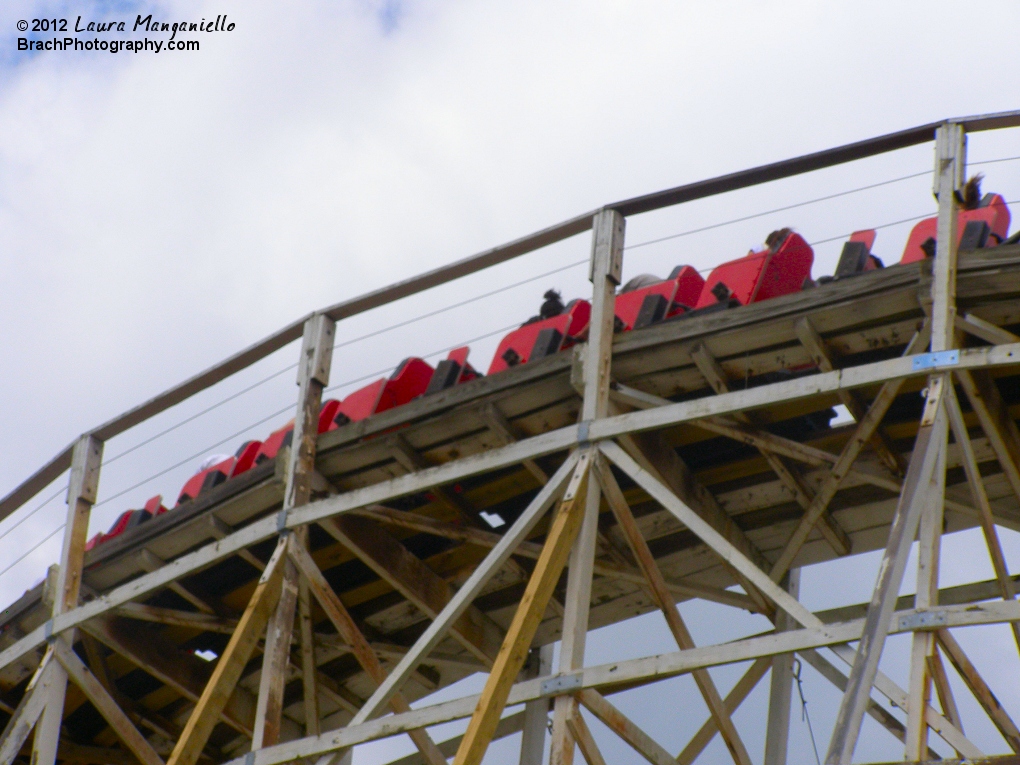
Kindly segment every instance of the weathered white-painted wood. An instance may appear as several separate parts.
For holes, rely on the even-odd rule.
[[[88,699],[104,718],[118,737],[143,765],[163,765],[163,761],[133,724],[130,719],[104,687],[72,650],[60,641],[54,641],[54,655],[68,674],[70,678],[82,691]]]
[[[954,122],[945,122],[936,130],[935,153],[935,171],[933,189],[938,202],[936,245],[931,293],[932,301],[932,352],[942,351],[954,347],[955,335],[957,263],[958,238],[957,233],[959,204],[957,196],[964,186],[966,155],[966,135],[962,124]]]
[[[859,734],[871,688],[874,683],[883,646],[890,627],[889,621],[902,579],[910,546],[914,539],[924,505],[933,499],[931,492],[937,487],[936,472],[947,444],[948,425],[944,402],[944,385],[949,383],[942,374],[930,378],[927,402],[902,493],[900,497],[868,611],[867,624],[850,673],[847,691],[843,698],[826,757],[826,765],[849,765]]]
[[[548,699],[537,699],[527,703],[525,707],[519,765],[542,765],[549,708]],[[535,677],[546,677],[552,672],[554,645],[548,644],[532,650],[532,659],[535,663],[534,672]]]
[[[501,568],[518,544],[526,539],[531,530],[557,498],[573,472],[579,459],[588,460],[588,455],[570,455],[503,537],[501,541],[477,567],[457,593],[373,694],[352,721],[352,725],[363,723],[379,712],[393,694],[398,690],[418,665],[445,635],[450,626],[459,618],[491,577]]]
[[[53,669],[56,663],[51,647],[43,657],[40,664],[29,683],[21,700],[8,721],[0,737],[0,765],[11,765],[35,726],[43,710],[48,698],[47,691],[55,679]]]
[[[791,703],[792,699],[793,671],[794,654],[779,654],[771,659],[772,669],[765,743],[764,765],[786,765],[787,759]],[[800,569],[791,569],[783,584],[792,597],[799,599],[800,581]],[[781,612],[777,613],[776,628],[780,631],[792,629],[795,627],[789,615]]]

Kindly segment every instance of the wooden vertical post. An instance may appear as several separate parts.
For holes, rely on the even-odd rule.
[[[583,364],[583,397],[581,427],[608,414],[611,373],[611,356],[615,319],[615,291],[621,280],[625,218],[615,210],[602,209],[594,217],[589,277],[593,285],[591,317]],[[587,489],[584,521],[571,556],[568,576],[561,647],[558,668],[562,673],[583,667],[601,492],[597,481],[589,481]],[[565,695],[555,698],[551,739],[550,765],[570,765],[573,761],[574,741],[567,724],[579,712],[574,696]]]
[[[315,465],[318,424],[323,391],[329,379],[336,322],[322,314],[316,314],[305,322],[298,372],[299,393],[291,446],[288,457],[283,513],[308,503],[310,497]],[[281,595],[268,628],[256,713],[252,751],[278,743],[283,709],[283,699],[296,607],[299,597],[299,574],[289,558],[284,564]],[[306,715],[318,713],[308,702],[316,696],[315,671],[308,672],[310,646],[303,645],[302,655],[304,695]],[[307,527],[295,530],[296,541],[303,546],[307,546]],[[310,621],[306,629],[303,617],[301,630],[302,640],[310,636]]]
[[[864,629],[837,718],[826,759],[826,765],[849,765],[878,670],[878,664],[890,626],[890,622],[910,547],[915,537],[923,508],[931,497],[931,486],[938,466],[943,464],[941,454],[947,443],[948,424],[943,400],[945,377],[939,375],[930,377],[927,402],[891,528],[866,618]]]
[[[76,607],[79,599],[82,580],[83,565],[91,508],[96,501],[103,448],[103,442],[89,434],[85,434],[76,443],[73,452],[67,499],[68,508],[59,568],[51,615],[56,616]],[[51,682],[37,691],[46,694],[45,706],[36,727],[31,765],[53,765],[56,757],[68,677],[63,667],[54,661]],[[58,637],[69,649],[73,641],[73,632]]]
[[[955,338],[957,249],[957,224],[959,205],[958,195],[964,184],[965,176],[966,136],[962,124],[946,122],[936,130],[934,191],[939,205],[932,288],[932,351],[942,351],[953,347]]]
[[[786,765],[787,759],[793,673],[794,654],[781,654],[771,659],[772,670],[765,746],[764,765]],[[783,584],[792,597],[799,599],[800,569],[790,569]],[[798,625],[790,616],[781,610],[777,610],[777,630],[796,629]]]
[[[549,706],[548,700],[543,698],[529,702],[525,705],[525,716],[521,746],[520,765],[542,765]],[[539,677],[549,675],[552,668],[554,644],[548,644],[532,650],[532,658],[535,663],[535,675]]]

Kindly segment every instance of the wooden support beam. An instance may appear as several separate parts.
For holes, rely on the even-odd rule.
[[[317,664],[316,660],[311,598],[306,579],[299,581],[298,614],[300,638],[302,685],[306,736],[320,735],[320,712],[318,700]]]
[[[548,699],[543,698],[528,702],[525,706],[523,732],[521,744],[519,765],[542,765],[547,724],[550,705]],[[537,677],[546,677],[552,672],[554,645],[548,644],[531,650],[531,674]]]
[[[211,664],[182,649],[156,630],[111,617],[99,617],[85,624],[83,631],[189,700],[198,701],[214,669]],[[242,687],[237,687],[220,714],[221,720],[243,736],[251,737],[256,698]]]
[[[621,738],[652,765],[675,765],[675,759],[663,748],[595,690],[587,689],[576,694],[577,700],[604,724]]]
[[[493,737],[493,741],[502,739],[522,731],[526,726],[525,720],[526,714],[522,712],[501,718]],[[456,736],[436,744],[446,757],[453,757],[461,741],[464,736]],[[426,765],[420,753],[413,753],[392,761],[386,765]]]
[[[724,702],[727,711],[731,716],[769,670],[773,660],[767,657],[763,657],[754,661],[726,696]],[[709,717],[676,758],[677,765],[691,765],[712,740],[718,731],[714,718]]]
[[[597,455],[594,465],[595,472],[606,499],[639,567],[647,578],[649,594],[664,615],[669,628],[680,650],[687,650],[695,647],[695,643],[670,594],[666,588],[657,564],[609,467],[602,455]],[[708,671],[702,669],[691,673],[736,765],[751,765],[750,757],[732,721],[721,697]]]
[[[787,760],[791,703],[794,668],[794,654],[780,654],[772,658],[771,665],[772,671],[767,720],[764,765],[786,765]],[[800,569],[792,569],[782,584],[791,596],[799,600],[800,582]],[[779,611],[776,615],[776,629],[780,631],[794,629],[796,624],[790,616],[784,612]]]
[[[938,642],[966,685],[1014,752],[1020,753],[1020,730],[1000,703],[995,695],[971,662],[957,641],[947,629],[941,629],[935,634]]]
[[[963,730],[962,718],[959,711],[939,652],[936,648],[929,659],[929,671],[944,715],[959,729]]]
[[[454,761],[454,765],[480,765],[503,710],[511,687],[527,656],[533,638],[553,591],[564,568],[583,519],[583,503],[589,476],[589,462],[585,454],[578,463],[554,517],[546,538],[543,555],[537,563],[519,604]]]
[[[473,572],[451,600],[388,676],[351,722],[352,726],[363,723],[379,712],[389,699],[402,685],[421,661],[439,642],[489,580],[510,556],[512,552],[527,536],[556,499],[567,482],[582,462],[586,469],[590,456],[588,451],[571,454],[503,536],[500,542]]]
[[[802,625],[809,627],[820,627],[823,623],[804,606],[777,585],[731,543],[653,476],[645,470],[614,442],[602,441],[597,448],[626,473],[654,499],[686,526],[725,561],[737,568],[767,596]],[[959,751],[964,751],[967,756],[981,756],[981,751],[964,737],[961,732],[929,706],[925,712],[930,726]],[[883,673],[878,672],[874,679],[874,686],[902,709],[907,707],[906,693]],[[835,645],[831,649],[850,665],[855,662],[855,651],[847,645]]]
[[[954,437],[962,454],[965,472],[974,502],[980,512],[979,520],[1001,595],[1004,600],[1014,600],[1016,596],[1015,585],[1008,568],[998,535],[991,506],[954,388],[948,385],[946,404],[950,423]],[[1020,651],[1020,625],[1014,622],[1010,625],[1016,643]]]
[[[279,742],[284,696],[287,680],[295,610],[298,593],[298,573],[293,562],[289,558],[279,564],[283,569],[280,584],[280,593],[275,611],[266,628],[266,639],[260,676],[252,744],[253,751]],[[293,538],[289,535],[286,541],[293,546]]]
[[[957,373],[956,377],[964,391],[974,411],[1004,473],[1017,498],[1020,499],[1020,432],[1007,407],[993,378],[985,372],[964,370]]]
[[[319,312],[305,322],[298,366],[297,383],[299,389],[291,447],[286,453],[287,461],[282,514],[307,504],[310,500],[316,475],[315,462],[323,391],[329,380],[335,334],[335,321]],[[260,681],[252,747],[253,751],[277,743],[280,735],[291,641],[297,606],[299,586],[297,570],[289,558],[282,565],[281,593],[268,629]],[[298,527],[288,545],[307,545],[308,536],[307,527]],[[303,676],[303,682],[312,686],[308,694],[314,698],[315,671]]]
[[[489,429],[500,437],[504,446],[519,440],[519,435],[514,427],[494,402],[489,402],[481,410],[481,415]],[[542,468],[533,460],[528,459],[521,463],[530,474],[543,486],[548,480],[548,476]]]
[[[353,654],[364,671],[378,686],[386,679],[386,673],[380,661],[349,613],[303,546],[291,542],[289,554],[340,636],[351,648]],[[425,730],[419,729],[407,733],[429,765],[445,765],[446,760]],[[410,705],[400,693],[394,693],[389,702],[394,712],[400,713],[410,711]]]
[[[53,645],[55,657],[64,668],[70,678],[83,692],[88,700],[100,713],[120,740],[138,759],[142,765],[164,765],[163,761],[110,694],[71,649],[57,640]]]
[[[913,541],[925,504],[935,498],[931,495],[938,465],[944,465],[942,457],[947,445],[947,417],[944,404],[945,386],[949,383],[942,374],[929,378],[928,396],[904,485],[893,520],[861,641],[850,673],[847,691],[843,698],[826,758],[826,765],[849,765],[859,734],[868,699],[878,671],[878,664],[890,625],[890,618],[902,579],[910,546]]]
[[[0,765],[12,765],[37,722],[49,698],[48,692],[52,684],[66,676],[54,674],[53,668],[56,664],[51,646],[47,651],[27,687],[19,703],[0,736]]]
[[[223,539],[229,536],[233,533],[233,529],[214,514],[210,512],[206,517],[206,521],[210,528],[211,535],[216,539]],[[248,550],[243,548],[236,552],[237,556],[261,572],[265,569],[265,564]]]
[[[947,446],[940,450],[921,511],[918,535],[918,559],[915,600],[915,608],[927,608],[938,605],[938,577],[940,565],[941,539],[944,520],[944,507],[946,458]],[[930,664],[936,653],[934,637],[927,631],[915,631],[912,637],[908,707],[907,736],[905,744],[905,759],[923,759],[928,748],[928,727],[925,712],[931,702],[931,685]],[[945,377],[945,400],[951,396],[952,390],[950,379]],[[898,592],[899,585],[893,585]]]
[[[70,765],[137,765],[138,761],[131,753],[122,749],[82,745],[62,740],[58,746],[57,758]]]
[[[97,498],[99,477],[103,451],[103,442],[91,434],[84,434],[74,446],[67,498],[67,513],[61,554],[52,609],[53,618],[78,607],[82,583],[85,550],[91,509]],[[45,690],[47,697],[46,704],[36,728],[32,756],[32,765],[55,765],[64,708],[67,680],[66,672],[59,663],[52,668],[53,680]],[[74,631],[58,637],[69,649],[74,639]]]
[[[792,493],[796,502],[807,511],[811,506],[815,493],[804,481],[795,468],[784,461],[783,457],[768,449],[759,448],[759,452],[779,479]],[[730,393],[730,388],[724,371],[702,342],[690,348],[690,356],[716,394]],[[823,536],[836,553],[841,556],[849,554],[850,550],[849,537],[825,509],[819,517],[819,529]],[[744,424],[753,426],[759,424],[753,415],[741,412],[734,415],[735,419]]]
[[[938,214],[936,228],[936,240],[931,287],[932,352],[941,351],[955,347],[955,334],[958,239],[957,230],[961,196],[966,178],[966,134],[964,126],[957,122],[945,122],[935,132],[935,165],[933,191],[938,201]]]
[[[352,512],[348,515],[368,518],[385,524],[413,530],[486,548],[494,548],[502,538],[501,534],[439,521],[413,512],[403,511],[377,505]],[[745,595],[711,586],[670,580],[666,580],[668,590],[679,598],[699,598],[746,610],[756,610],[756,605]],[[601,577],[626,581],[637,584],[645,582],[641,572],[629,564],[625,566],[607,561],[595,561],[593,572]],[[523,541],[514,552],[514,556],[536,560],[541,556],[542,544]]]
[[[236,628],[237,620],[200,612],[192,612],[134,602],[130,602],[118,606],[113,610],[111,615],[172,626],[179,626],[206,632],[213,632],[231,635]]]
[[[799,340],[811,356],[818,368],[825,373],[837,369],[832,352],[826,346],[825,342],[815,328],[809,317],[803,317],[794,323],[794,328]],[[872,446],[879,458],[894,475],[901,476],[905,473],[906,465],[903,459],[896,451],[888,435],[880,425],[875,430],[870,440]],[[868,407],[855,391],[840,390],[838,396],[856,422],[866,415]]]
[[[172,591],[204,614],[212,616],[216,615],[215,609],[204,600],[193,593],[178,581],[170,581],[166,583],[166,588]],[[150,550],[144,548],[139,551],[138,560],[142,568],[150,573],[158,571],[166,566],[166,562]]]
[[[255,589],[233,635],[219,658],[211,676],[168,760],[166,765],[194,765],[207,741],[240,677],[244,667],[262,634],[279,597],[286,545],[286,539],[281,539]]]
[[[578,710],[567,720],[566,724],[574,740],[577,744],[587,765],[607,765],[599,749],[590,730]]]
[[[427,461],[412,447],[400,433],[389,436],[390,451],[393,457],[410,475],[431,467]],[[428,487],[434,497],[464,521],[476,525],[480,523],[480,517],[478,511],[469,504],[464,497],[448,490],[444,486],[437,484]]]
[[[451,586],[376,522],[367,518],[347,515],[322,522],[322,527],[385,581],[430,618],[434,619],[453,598],[454,592]],[[490,666],[499,649],[502,636],[500,628],[487,616],[473,606],[468,606],[464,613],[451,627],[452,635],[483,664]]]
[[[956,328],[993,344],[1010,344],[1020,342],[1020,336],[1008,331],[973,314],[967,313],[963,317],[957,316],[955,320]]]

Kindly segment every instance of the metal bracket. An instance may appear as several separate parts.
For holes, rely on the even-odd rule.
[[[541,695],[545,696],[556,695],[582,688],[582,680],[580,674],[571,674],[555,676],[543,681],[540,687]]]
[[[245,753],[244,760],[244,765],[254,765],[256,755],[256,751],[250,751]]]
[[[44,637],[47,642],[52,642],[54,635],[53,631],[54,621],[53,619],[50,619],[45,622],[44,627]]]
[[[917,371],[939,367],[954,366],[959,365],[959,350],[953,350],[944,351],[917,355],[912,358],[912,367],[913,371]]]
[[[277,517],[277,531],[281,534],[287,530],[287,523],[288,511],[285,509],[283,509],[278,512]]]
[[[917,612],[904,615],[899,618],[899,630],[903,631],[926,630],[938,628],[947,624],[947,614],[944,612]]]

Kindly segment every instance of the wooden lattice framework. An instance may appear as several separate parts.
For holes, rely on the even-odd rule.
[[[341,763],[362,743],[406,733],[418,751],[400,763],[477,765],[493,739],[523,730],[520,763],[541,765],[551,710],[551,762],[605,762],[580,711],[585,708],[651,763],[693,763],[717,732],[738,765],[762,761],[748,752],[731,714],[771,668],[765,765],[786,763],[793,656],[809,663],[844,692],[825,762],[849,764],[866,714],[903,742],[907,762],[928,760],[933,733],[971,763],[987,756],[966,735],[945,671],[950,663],[1016,755],[1020,753],[1020,732],[952,634],[967,625],[1010,624],[1020,649],[1020,605],[998,541],[997,526],[1020,530],[1020,443],[1011,384],[1020,378],[1020,314],[1020,245],[956,254],[954,230],[965,171],[966,132],[1020,126],[1020,111],[937,123],[611,205],[428,274],[317,312],[82,437],[0,502],[3,519],[69,469],[68,513],[60,566],[5,614],[0,642],[0,709],[7,719],[0,744],[0,765],[31,756],[32,764],[141,762],[147,765]],[[614,336],[613,305],[621,274],[626,216],[934,140],[938,214],[937,256],[918,264],[885,269],[768,302]],[[336,321],[463,276],[591,229],[592,318],[588,341],[568,352],[445,391],[315,438],[317,415],[329,378]],[[298,339],[302,338],[293,446],[272,461],[86,554],[85,539],[105,441]],[[680,755],[668,752],[607,699],[613,692],[690,673],[710,715]],[[870,604],[814,614],[798,601],[799,565],[883,547],[884,555]],[[666,655],[586,667],[583,648],[590,628],[660,609],[679,650]],[[693,597],[763,614],[775,630],[721,645],[697,647],[675,604]],[[996,579],[938,590],[940,535],[970,526],[983,531]],[[877,669],[885,640],[893,633],[912,633],[909,682],[903,687]],[[481,695],[412,708],[410,702],[477,671],[489,675]],[[782,429],[836,403],[846,404],[855,422],[815,433]],[[753,663],[725,698],[716,688],[709,668],[745,660]],[[897,601],[911,543],[920,540],[917,596]],[[470,719],[464,736],[437,743],[425,729],[455,719]],[[478,522],[483,510],[501,512],[509,520],[501,534]],[[189,651],[210,644],[219,654],[206,665]],[[716,455],[701,466],[687,464],[697,448]],[[562,639],[558,665],[552,666],[551,642]],[[707,447],[728,438],[729,451]],[[988,762],[1020,762],[1011,754]]]

